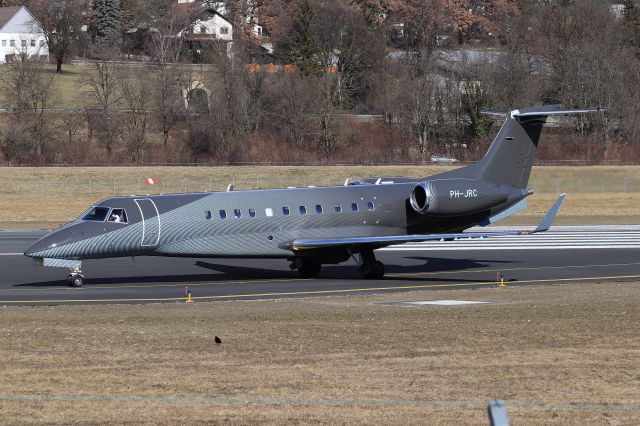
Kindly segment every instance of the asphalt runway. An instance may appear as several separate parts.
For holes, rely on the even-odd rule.
[[[500,237],[478,240],[419,243],[390,247],[376,252],[378,259],[385,262],[387,273],[383,280],[362,280],[358,274],[356,262],[325,266],[320,278],[303,280],[284,260],[196,259],[150,257],[110,259],[85,261],[82,268],[86,281],[82,289],[66,287],[67,269],[37,267],[32,260],[22,255],[23,251],[45,233],[41,231],[0,231],[0,305],[36,305],[118,303],[185,302],[186,286],[190,288],[194,301],[204,301],[295,297],[393,291],[426,290],[441,290],[495,286],[498,271],[504,276],[507,285],[543,285],[570,283],[616,281],[640,281],[640,226],[629,226],[602,226],[556,227],[545,233],[530,236]]]

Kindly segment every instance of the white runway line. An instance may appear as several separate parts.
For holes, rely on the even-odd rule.
[[[424,301],[413,301],[401,302],[402,304],[411,305],[425,305],[446,306],[460,306],[469,305],[484,304],[488,304],[491,302],[480,301],[456,300],[428,300]]]
[[[518,236],[500,236],[476,239],[459,239],[452,241],[433,241],[410,243],[379,249],[383,251],[419,251],[434,250],[443,251],[466,250],[522,250],[611,249],[640,249],[640,225],[606,225],[604,226],[558,226],[547,232],[538,234]],[[466,232],[498,232],[512,230],[516,227],[493,227],[489,228],[472,228]],[[524,229],[533,229],[531,226]]]

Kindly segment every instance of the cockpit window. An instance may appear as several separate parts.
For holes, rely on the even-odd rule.
[[[127,223],[127,216],[125,210],[120,208],[113,208],[109,217],[108,222],[121,223]]]
[[[91,207],[87,212],[82,218],[81,220],[90,221],[96,221],[101,222],[105,220],[109,211],[109,208],[101,207]]]

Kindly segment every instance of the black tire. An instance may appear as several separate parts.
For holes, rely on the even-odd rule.
[[[69,282],[71,287],[79,288],[83,286],[84,282],[84,278],[82,275],[78,274],[74,274],[69,277]]]
[[[298,266],[298,270],[301,276],[305,278],[312,278],[318,276],[320,272],[322,267],[321,263],[314,259],[300,259]]]
[[[373,263],[364,264],[360,266],[359,271],[362,277],[366,279],[383,279],[385,272],[385,268],[383,262],[377,261]]]

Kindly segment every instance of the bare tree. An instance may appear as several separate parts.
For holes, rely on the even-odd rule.
[[[149,107],[151,103],[150,94],[150,84],[144,68],[130,68],[130,74],[127,78],[122,80],[122,98],[127,110],[122,116],[121,122],[123,127],[122,138],[129,157],[134,162],[140,162],[143,158],[144,152],[148,145],[149,121],[150,114]]]
[[[60,120],[62,125],[61,127],[67,136],[67,142],[71,145],[73,138],[78,132],[81,126],[82,117],[75,113],[63,113],[63,114]]]
[[[379,77],[375,92],[375,110],[384,116],[386,125],[398,132],[398,139],[392,149],[405,150],[408,145],[424,159],[425,155],[448,150],[461,143],[461,124],[465,121],[461,116],[460,108],[461,102],[461,86],[456,76],[438,74],[436,65],[430,60],[418,66],[414,64],[398,64],[392,66]],[[403,155],[411,155],[407,152]]]
[[[212,120],[215,150],[222,155],[230,159],[235,158],[241,154],[241,146],[250,131],[248,115],[249,94],[247,88],[248,72],[243,64],[236,58],[227,54],[226,44],[213,44],[211,48],[212,66],[207,76],[207,80],[211,91],[211,98],[210,113]]]
[[[151,55],[155,65],[151,75],[152,102],[155,118],[162,132],[164,146],[168,144],[170,132],[185,111],[182,100],[180,81],[186,78],[180,74],[184,72],[174,64],[178,59],[183,43],[183,39],[180,35],[180,27],[176,22],[176,2],[172,0],[157,0],[155,5],[158,15],[150,40]]]
[[[153,109],[153,114],[158,127],[162,134],[164,146],[168,144],[169,136],[171,131],[184,115],[185,111],[180,85],[180,70],[177,68],[160,65],[148,69],[149,75],[150,104]]]
[[[47,109],[51,107],[54,97],[53,76],[45,70],[45,64],[41,61],[31,57],[24,52],[16,56],[15,60],[5,65],[3,71],[0,75],[0,84],[4,92],[10,94],[9,98],[14,102],[11,106],[14,113],[16,129],[10,133],[12,140],[11,145],[15,147],[22,146],[29,146],[32,152],[41,161],[49,146],[51,130],[49,120],[47,116]],[[28,140],[21,144],[16,143],[17,139],[21,134]]]
[[[639,96],[638,89],[638,62],[632,46],[627,40],[622,21],[615,18],[611,13],[607,3],[596,0],[586,0],[565,6],[557,5],[545,7],[541,16],[542,31],[548,42],[550,69],[551,73],[549,95],[567,105],[573,107],[582,107],[605,106],[611,109],[609,114],[579,117],[576,122],[576,126],[583,138],[593,133],[599,134],[596,140],[601,141],[604,159],[608,154],[610,143],[615,140],[615,123],[623,123],[636,128],[631,132],[637,135],[638,131],[634,121],[624,119],[629,115],[628,106],[632,106],[631,113],[636,113]]]
[[[31,8],[42,27],[47,41],[50,53],[55,57],[56,63],[56,70],[58,73],[62,71],[62,65],[67,57],[74,48],[80,33],[83,17],[82,13],[85,2],[81,0],[41,0],[32,2]]]
[[[94,72],[90,74],[85,84],[89,87],[88,94],[93,98],[95,106],[105,111],[109,110],[122,99],[122,87],[123,81],[121,69],[115,64],[105,60],[95,61]]]
[[[335,120],[335,113],[338,100],[339,86],[337,77],[333,74],[325,73],[318,76],[313,76],[308,78],[309,95],[311,95],[310,112],[313,119],[312,124],[312,130],[315,134],[316,148],[322,155],[327,156],[333,152],[339,135]]]
[[[96,61],[94,72],[91,73],[85,83],[88,88],[87,93],[93,100],[93,104],[96,111],[91,111],[88,115],[89,120],[89,125],[109,155],[111,154],[119,133],[117,124],[112,112],[112,108],[119,103],[123,96],[122,91],[123,81],[122,72],[114,63],[104,60]]]
[[[294,149],[305,148],[310,137],[311,130],[311,104],[315,101],[309,94],[307,80],[297,73],[283,73],[276,76],[267,89],[266,114],[266,122],[271,131],[280,135]]]
[[[149,47],[150,53],[153,61],[160,65],[166,65],[177,61],[185,39],[180,34],[182,29],[181,22],[177,22],[176,5],[178,4],[173,0],[156,0],[154,5],[157,13],[153,28],[150,35]]]
[[[328,70],[337,74],[337,104],[341,107],[351,108],[364,103],[371,87],[371,77],[374,70],[379,67],[382,62],[384,53],[384,42],[380,34],[367,26],[365,19],[354,7],[350,7],[337,0],[314,3],[313,21],[311,27],[311,34],[316,45],[320,51],[320,55],[325,66],[324,73]]]

